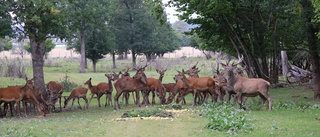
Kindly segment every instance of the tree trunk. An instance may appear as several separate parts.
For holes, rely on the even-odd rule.
[[[153,55],[149,54],[146,54],[147,63],[148,62],[150,62],[152,58],[151,56]]]
[[[31,36],[29,36],[31,49],[32,51],[32,61],[33,71],[34,83],[35,87],[39,88],[40,92],[41,93],[46,96],[47,94],[44,81],[44,77],[43,68],[44,64],[45,46],[45,40],[41,42],[37,42],[35,41],[35,37]]]
[[[136,59],[135,52],[132,51],[132,67],[135,68],[136,66]]]
[[[97,62],[93,61],[93,72],[96,72],[96,63]]]
[[[281,51],[281,55],[282,69],[282,73],[285,78],[288,72],[288,59],[287,54],[285,50],[283,50]]]
[[[112,58],[113,64],[113,68],[118,68],[116,66],[115,57],[115,53],[112,53]]]
[[[314,95],[314,99],[319,99],[320,97],[320,71],[319,56],[317,53],[318,49],[319,50],[317,46],[317,35],[316,37],[317,31],[313,24],[312,19],[314,16],[314,9],[310,0],[301,0],[300,2],[303,8],[302,18],[303,16],[305,23],[304,25],[306,29],[307,41],[307,45],[309,48],[309,53],[311,57],[312,66],[313,78],[313,85]]]
[[[79,73],[85,73],[85,37],[84,30],[80,30],[80,34],[81,48],[81,53],[80,51],[81,57],[80,62]]]

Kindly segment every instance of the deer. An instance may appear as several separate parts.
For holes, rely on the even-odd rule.
[[[237,105],[238,108],[243,108],[241,104],[247,102],[242,98],[247,97],[254,97],[259,95],[261,99],[261,104],[259,109],[257,110],[261,110],[264,105],[265,101],[268,101],[267,110],[271,110],[272,109],[271,104],[271,98],[268,92],[270,86],[269,82],[261,78],[247,78],[240,75],[238,75],[234,72],[238,64],[242,62],[243,60],[243,55],[242,57],[238,56],[238,62],[230,64],[227,65],[221,62],[219,58],[216,61],[223,66],[225,70],[224,71],[227,81],[227,86],[231,87],[236,93]]]
[[[62,111],[61,103],[61,99],[63,91],[63,86],[59,83],[55,81],[52,81],[48,82],[46,86],[47,92],[49,96],[49,102],[48,104],[53,107],[54,112],[56,108],[55,107],[56,102],[59,100],[60,111]]]
[[[44,117],[49,113],[45,110],[49,107],[48,106],[44,100],[43,100],[39,91],[39,88],[35,87],[34,86],[33,90],[29,89],[25,94],[25,95],[22,99],[23,104],[25,108],[25,115],[27,115],[27,110],[28,110],[27,106],[27,102],[31,102],[38,110],[40,114],[41,115],[37,117]],[[27,81],[28,83],[33,85],[32,79]]]
[[[121,77],[121,78],[126,77],[130,77],[130,74],[128,73],[129,67],[128,67],[125,73],[122,73],[121,70],[118,74],[114,72],[113,71],[114,82],[115,84],[117,80]],[[129,92],[125,92],[127,93],[123,93],[122,100],[123,103],[124,101],[125,99],[127,106],[128,104],[128,100],[130,95]],[[134,102],[136,102],[134,96],[133,97]]]
[[[88,101],[86,96],[87,94],[88,88],[84,87],[78,87],[80,88],[76,88],[71,91],[71,93],[68,97],[64,97],[65,101],[64,102],[64,107],[65,109],[67,105],[70,100],[72,99],[72,103],[71,107],[73,106],[75,99],[78,99],[78,104],[80,108],[81,109],[82,109],[80,104],[79,99],[82,98],[85,100],[86,105],[84,107],[85,110],[87,108],[88,110]]]
[[[187,78],[183,69],[182,68],[182,72],[179,73],[177,78],[178,82],[179,80],[183,82],[187,88],[187,89],[191,89],[193,94],[193,100],[192,107],[194,107],[196,103],[196,98],[200,91],[201,92],[208,92],[211,96],[212,101],[217,102],[218,93],[216,91],[216,84],[215,86],[216,81],[214,78],[210,77],[189,77]],[[176,102],[179,103],[179,102],[183,97],[189,93],[190,93],[189,90],[183,90],[183,91],[178,97]],[[205,93],[204,95],[206,95]],[[204,101],[203,102],[204,104]]]
[[[91,78],[90,78],[83,84],[88,85],[88,89],[90,89],[91,93],[91,98],[90,96],[89,105],[95,94],[97,96],[98,104],[99,107],[101,107],[100,103],[100,99],[103,94],[105,94],[105,92],[103,92],[100,90],[99,90],[98,86],[93,86],[91,80],[93,79]]]
[[[156,92],[157,96],[160,98],[161,104],[164,104],[166,99],[165,98],[165,92],[166,94],[163,84],[162,86],[162,81],[164,73],[167,70],[162,70],[156,69],[156,71],[160,74],[159,79],[154,78],[150,77],[146,79],[148,79],[147,88],[142,92],[144,93],[143,96],[144,98],[143,103],[146,105],[150,104],[149,103],[149,94],[151,91],[152,95],[152,105],[156,104],[155,103],[155,93],[153,92]]]
[[[144,72],[145,68],[149,64],[145,64],[147,65],[141,68],[136,68],[137,70],[136,74],[131,78],[132,77],[123,77],[117,80],[114,84],[116,91],[117,91],[115,96],[114,97],[114,109],[116,110],[118,105],[118,109],[120,109],[121,108],[119,103],[118,100],[119,96],[124,93],[127,92],[135,92],[136,94],[136,104],[140,107],[141,107],[140,100],[140,95],[139,93],[140,91],[145,89],[147,84],[148,83],[147,78]]]
[[[112,81],[114,80],[113,78],[113,74],[105,74],[105,75],[108,79],[108,83],[104,82],[99,83],[97,86],[98,89],[100,93],[105,93],[106,95],[106,99],[105,108],[108,105],[112,105],[112,96],[111,98],[113,89]]]
[[[33,90],[34,88],[32,81],[31,83],[26,77],[26,84],[23,86],[9,86],[5,88],[0,88],[0,101],[7,102],[15,102],[16,106],[17,115],[20,117],[21,116],[20,111],[20,102],[23,98],[28,90]]]

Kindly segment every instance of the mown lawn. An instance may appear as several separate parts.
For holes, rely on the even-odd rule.
[[[308,88],[304,86],[297,86],[295,87],[290,87],[270,89],[270,93],[273,103],[273,110],[268,112],[265,108],[260,111],[256,110],[260,102],[259,98],[248,99],[248,105],[252,110],[247,112],[248,123],[253,125],[253,130],[249,131],[238,130],[229,134],[224,131],[214,131],[205,127],[211,120],[201,116],[202,112],[202,106],[198,106],[194,108],[191,107],[191,96],[186,96],[187,104],[182,106],[183,110],[173,112],[173,117],[168,119],[149,119],[145,118],[121,119],[122,114],[128,111],[140,109],[144,110],[159,107],[159,105],[151,106],[143,106],[140,108],[133,104],[131,95],[129,105],[122,105],[122,109],[116,111],[110,106],[98,108],[97,104],[97,100],[93,98],[88,110],[78,110],[76,101],[73,108],[70,108],[71,102],[69,102],[68,107],[59,113],[53,113],[43,118],[37,118],[36,115],[31,115],[26,118],[7,117],[0,119],[0,136],[128,136],[132,137],[145,136],[167,136],[178,136],[176,137],[199,136],[203,137],[210,136],[292,136],[320,136],[320,105],[319,101],[313,101],[313,92]],[[91,77],[94,85],[108,80],[104,75],[106,73],[116,72],[125,70],[128,61],[124,61],[119,63],[118,69],[110,69],[110,62],[105,60],[101,62],[98,73],[91,73],[89,68],[88,73],[82,74],[77,73],[77,68],[76,61],[62,66],[58,64],[44,68],[45,72],[45,82],[52,80],[60,81],[67,75],[71,81],[85,87],[83,83]],[[164,83],[173,82],[172,76],[176,74],[176,70],[187,69],[194,65],[196,61],[199,61],[200,76],[213,76],[212,72],[210,68],[212,62],[196,58],[179,62],[172,60],[170,61],[181,65],[175,66],[162,60],[159,64],[163,68],[171,66],[164,77]],[[5,87],[9,85],[23,85],[25,80],[13,78],[1,77],[0,82],[0,87]],[[154,68],[151,67],[145,71],[147,76],[157,78],[159,75],[155,72]],[[101,100],[103,106],[105,102],[105,95]],[[62,95],[67,96],[71,92],[66,92]],[[28,73],[28,77],[32,77],[32,73]],[[155,103],[159,104],[158,97]],[[80,104],[85,104],[82,99]],[[129,71],[133,75],[135,71]],[[86,95],[90,97],[91,93]]]

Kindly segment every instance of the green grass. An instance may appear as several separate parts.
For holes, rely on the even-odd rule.
[[[235,135],[242,136],[319,136],[320,134],[320,109],[313,109],[309,108],[305,109],[297,106],[305,106],[319,104],[319,101],[314,101],[312,89],[302,86],[288,87],[284,88],[270,89],[274,109],[271,112],[264,109],[260,111],[255,110],[259,107],[260,99],[257,97],[248,99],[248,105],[252,110],[247,112],[247,117],[250,123],[254,125],[254,129],[250,132],[238,131],[231,135],[224,132],[213,131],[205,127],[209,122],[209,119],[201,116],[201,106],[194,108],[191,107],[191,95],[186,96],[187,104],[181,106],[189,111],[181,111],[173,113],[173,118],[157,120],[153,119],[126,119],[118,120],[124,112],[135,110],[153,109],[159,106],[143,106],[140,108],[133,104],[131,95],[129,105],[122,105],[120,110],[114,110],[111,106],[104,107],[105,99],[105,95],[101,99],[102,108],[97,107],[97,100],[95,97],[91,102],[88,110],[78,110],[76,101],[73,108],[69,109],[71,102],[69,102],[67,109],[60,113],[53,113],[44,118],[37,118],[34,114],[24,118],[8,117],[0,119],[0,136],[128,136],[132,137],[141,136],[155,136],[160,137],[175,136],[179,137],[194,136],[199,136],[203,137],[210,136],[231,136]],[[107,73],[123,71],[129,65],[131,60],[117,61],[118,69],[111,69],[111,59],[107,58],[98,63],[98,73],[92,73],[91,64],[89,63],[89,69],[85,70],[89,73],[81,74],[78,73],[78,61],[71,61],[67,63],[62,58],[52,60],[52,65],[44,68],[46,84],[50,80],[60,81],[64,78],[66,70],[68,70],[67,74],[71,81],[80,85],[86,86],[82,84],[91,77],[93,85],[108,81],[104,74]],[[200,76],[213,76],[211,66],[216,62],[207,60],[200,58],[191,58],[186,60],[170,59],[163,59],[157,60],[157,66],[168,69],[163,80],[164,83],[174,82],[173,77],[177,73],[176,70],[187,69],[194,65],[196,61],[199,61]],[[5,87],[9,85],[24,85],[24,79],[0,77],[0,87]],[[153,77],[157,78],[160,76],[155,71],[154,67],[147,67],[146,74],[149,77]],[[275,107],[281,103],[296,106],[292,108]],[[69,95],[69,92],[64,92],[63,96]],[[134,75],[135,71],[130,71],[130,75]],[[30,65],[27,72],[32,72]],[[159,100],[156,96],[156,103],[159,104]],[[32,73],[28,73],[28,77],[32,77]],[[87,93],[88,99],[91,93]],[[81,106],[85,102],[81,100]],[[137,65],[145,65],[143,63],[139,64]]]

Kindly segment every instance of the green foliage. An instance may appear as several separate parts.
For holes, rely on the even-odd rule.
[[[2,51],[6,51],[11,50],[13,45],[12,44],[11,39],[7,38],[2,39],[1,37],[0,40],[0,53]]]
[[[182,105],[173,103],[170,104],[158,106],[158,108],[163,109],[172,109],[179,110],[183,109]]]
[[[45,53],[49,53],[52,49],[54,49],[56,45],[55,46],[55,42],[54,44],[51,39],[46,39],[45,42]],[[24,49],[29,53],[33,52],[31,51],[30,42],[28,42],[25,46],[24,44]]]
[[[159,109],[144,109],[142,110],[138,110],[126,111],[126,112],[122,114],[121,118],[134,117],[148,117],[152,116],[161,117],[172,117],[172,113],[171,112],[167,112]]]
[[[73,89],[81,87],[81,85],[79,85],[71,81],[69,76],[68,75],[68,71],[65,72],[65,77],[58,83],[60,83],[64,86],[63,87],[64,92],[71,92]]]
[[[210,119],[210,122],[205,126],[208,128],[219,131],[226,131],[231,129],[235,130],[239,129],[246,130],[251,130],[253,129],[253,125],[252,125],[247,117],[247,112],[243,110],[239,109],[236,109],[235,107],[228,104],[221,104],[215,103],[217,104],[209,104],[203,107],[203,116],[204,116]]]

